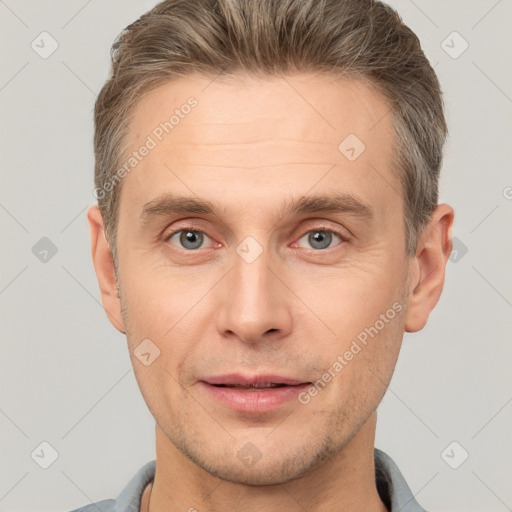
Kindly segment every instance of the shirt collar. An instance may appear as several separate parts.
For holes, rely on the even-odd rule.
[[[377,488],[381,499],[391,512],[426,512],[417,502],[398,467],[388,454],[375,447],[374,452]],[[140,468],[117,497],[112,512],[139,512],[141,499],[145,487],[154,479],[156,468],[156,460],[152,460]]]

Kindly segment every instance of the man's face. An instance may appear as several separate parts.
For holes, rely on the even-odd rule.
[[[370,88],[355,80],[333,80],[324,76],[293,75],[286,78],[221,81],[192,76],[168,83],[144,97],[135,108],[128,139],[131,153],[147,143],[149,135],[156,144],[124,179],[120,203],[118,230],[118,273],[123,319],[134,369],[140,389],[161,433],[195,463],[212,474],[231,481],[258,484],[284,482],[306,473],[348,443],[374,412],[391,378],[402,340],[411,259],[406,257],[401,187],[391,161],[394,150],[390,106]],[[218,385],[242,377],[264,376],[261,380],[277,382],[287,379],[304,385],[263,391]],[[171,208],[172,196],[210,202],[214,212]],[[193,96],[198,105],[180,110],[179,120],[169,132],[156,129]],[[139,344],[148,339],[143,346],[156,359],[146,367],[136,356]],[[338,198],[338,209],[320,208],[322,201],[311,202],[312,198]]]

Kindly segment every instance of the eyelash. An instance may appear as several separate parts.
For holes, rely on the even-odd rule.
[[[312,229],[306,231],[296,240],[299,240],[309,233],[313,232],[317,232],[330,233],[339,237],[341,241],[338,245],[340,245],[348,240],[347,236],[338,231],[326,226],[319,226]],[[167,242],[177,233],[189,231],[202,234],[206,236],[211,239],[208,234],[203,231],[195,226],[191,225],[187,226],[181,227],[165,235],[164,241]],[[316,252],[323,252],[332,249],[337,246],[332,247],[328,247],[327,249],[313,249],[315,248],[308,249]],[[190,253],[198,251],[200,249],[182,249],[185,251]]]

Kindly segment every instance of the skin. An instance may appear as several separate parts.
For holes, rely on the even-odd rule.
[[[199,103],[123,180],[119,212],[118,231],[118,267],[116,272],[98,207],[88,210],[94,264],[106,313],[115,327],[126,334],[135,375],[144,399],[156,421],[156,473],[152,488],[146,488],[141,510],[198,511],[256,511],[386,511],[376,491],[373,455],[377,408],[391,379],[405,332],[421,331],[442,292],[446,263],[451,251],[452,207],[441,203],[419,239],[415,256],[406,256],[402,188],[392,168],[393,134],[389,103],[368,85],[353,79],[333,79],[323,75],[295,74],[285,77],[215,79],[191,76],[166,83],[144,97],[135,107],[128,140],[132,151],[141,146],[154,129],[192,95]],[[235,411],[211,398],[198,383],[206,375],[275,373],[315,383],[366,327],[372,326],[397,301],[403,308],[307,405],[293,399],[272,412],[253,414]],[[284,205],[302,196],[325,195],[335,192],[350,194],[373,208],[371,220],[346,211],[280,215]],[[142,207],[167,192],[209,200],[220,208],[216,215],[196,213],[166,213],[141,222]],[[347,134],[355,134],[367,147],[352,163],[337,148]],[[147,337],[160,349],[160,355],[147,367],[136,358],[133,351]],[[235,250],[248,235],[260,243],[262,254],[249,264]],[[172,229],[193,229],[205,234],[201,246],[193,250],[176,235],[168,238]],[[257,447],[262,458],[249,468],[236,455],[248,441]],[[321,250],[307,235],[326,230],[338,231]]]

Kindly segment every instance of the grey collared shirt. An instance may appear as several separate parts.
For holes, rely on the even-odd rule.
[[[383,451],[376,448],[374,450],[377,489],[382,500],[390,512],[426,512],[416,501],[402,474],[393,460]],[[115,500],[111,499],[104,500],[84,506],[70,512],[140,512],[140,505],[143,492],[145,488],[154,478],[156,466],[156,460],[152,460],[139,469],[120,493]]]

